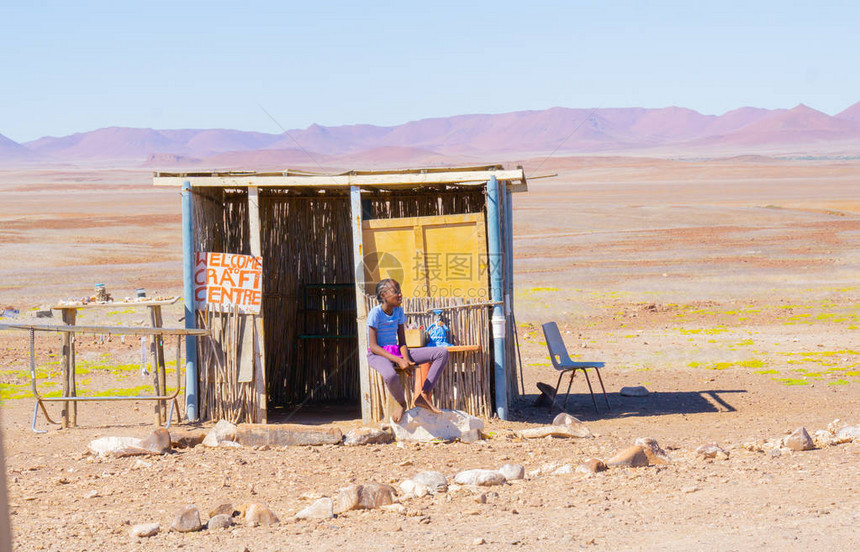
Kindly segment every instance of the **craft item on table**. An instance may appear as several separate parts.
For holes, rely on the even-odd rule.
[[[9,318],[11,319],[19,317],[19,310],[12,306],[8,306],[1,310],[0,311],[0,318]]]
[[[428,346],[441,347],[448,347],[452,346],[450,342],[450,329],[444,322],[441,309],[437,309],[433,311],[434,313],[434,322],[427,330],[428,339],[429,341]]]
[[[406,324],[405,333],[406,345],[411,348],[416,348],[425,346],[426,342],[426,333],[423,325],[417,327],[414,323]]]

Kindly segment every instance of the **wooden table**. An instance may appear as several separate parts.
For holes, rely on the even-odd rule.
[[[149,307],[152,327],[159,328],[163,327],[162,306],[177,303],[179,296],[164,300],[153,300],[130,302],[100,302],[63,304],[52,307],[52,309],[61,311],[63,322],[68,325],[76,325],[77,310],[88,308],[128,308]],[[76,397],[75,370],[75,342],[74,333],[64,333],[61,365],[63,370],[62,383],[63,397]],[[154,334],[152,347],[154,374],[155,395],[162,395],[166,389],[166,372],[163,343],[163,336]],[[76,426],[77,404],[73,402],[67,402],[62,412],[64,428]],[[166,401],[156,401],[154,411],[156,424],[160,426],[166,424],[167,406]]]
[[[431,363],[424,363],[417,366],[415,372],[414,380],[413,397],[419,395],[423,390],[423,386],[429,374]],[[449,353],[464,352],[473,352],[481,350],[479,345],[452,345],[450,346],[444,347]],[[430,396],[432,397],[432,392]]]
[[[412,391],[411,396],[412,400],[422,392],[424,383],[429,373],[431,363],[424,363],[416,366],[414,370],[402,370],[395,365],[396,370],[400,376],[401,380],[401,384],[404,388],[404,394],[409,401],[410,396],[408,390],[411,382]],[[444,348],[450,353],[471,352],[481,351],[480,345],[453,345]],[[390,393],[386,393],[387,398],[385,402],[385,417],[389,416],[396,403]],[[410,350],[426,347],[409,347]]]

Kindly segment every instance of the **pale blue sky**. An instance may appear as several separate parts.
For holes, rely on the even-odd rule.
[[[6,0],[0,14],[0,133],[21,142],[47,135],[57,136],[109,126],[168,128],[231,128],[277,133],[281,131],[259,108],[263,105],[286,129],[359,123],[391,125],[428,117],[566,107],[684,106],[715,115],[745,105],[770,108],[791,107],[801,102],[832,115],[860,100],[860,2],[655,1],[483,2],[428,2],[419,7],[402,2],[307,2],[205,1],[87,2]]]

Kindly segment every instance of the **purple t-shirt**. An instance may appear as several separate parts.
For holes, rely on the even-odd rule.
[[[395,307],[390,316],[384,312],[381,305],[377,305],[368,313],[367,322],[368,327],[372,327],[376,329],[377,344],[382,347],[393,345],[397,347],[398,343],[397,333],[399,325],[406,323],[406,317],[401,307]]]

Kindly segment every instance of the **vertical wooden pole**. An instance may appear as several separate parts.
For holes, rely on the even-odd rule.
[[[74,342],[75,334],[70,332],[63,332],[62,368],[63,372],[62,377],[63,397],[72,397],[76,396],[76,389],[74,373],[75,361]],[[76,426],[76,403],[72,402],[64,402],[62,413],[63,420],[62,425],[64,428]],[[65,308],[61,310],[63,322],[68,325],[75,325],[77,309],[72,308]]]
[[[162,335],[153,335],[153,362],[155,386],[155,391],[156,395],[161,395],[166,393],[166,368]],[[154,411],[155,415],[156,425],[164,425],[166,421],[167,404],[166,401],[155,401]],[[150,311],[152,327],[160,329],[163,325],[163,319],[161,305],[150,305]]]
[[[364,295],[364,251],[363,244],[361,190],[359,186],[350,186],[350,198],[354,268],[358,346],[357,356],[358,354],[362,422],[366,424],[374,422],[371,410],[371,398],[370,369],[367,359],[367,310]]]
[[[246,315],[251,324],[246,324],[245,333],[251,338],[253,366],[254,393],[256,398],[256,406],[253,419],[257,423],[267,423],[267,403],[264,334],[264,321],[261,300],[261,310],[259,315]],[[262,258],[262,250],[259,199],[259,191],[257,187],[248,186],[248,195],[249,238],[251,255]],[[243,349],[248,342],[246,339],[243,344]],[[264,283],[265,281],[265,266],[264,268]]]
[[[185,180],[182,187],[181,195],[182,215],[183,247],[184,312],[185,318],[185,328],[190,329],[196,329],[196,311],[194,291],[194,275],[195,263],[193,225],[193,195],[190,182]],[[199,417],[198,404],[197,346],[197,337],[189,335],[186,339],[186,387],[185,391],[186,399],[186,418],[190,421],[197,421]]]

